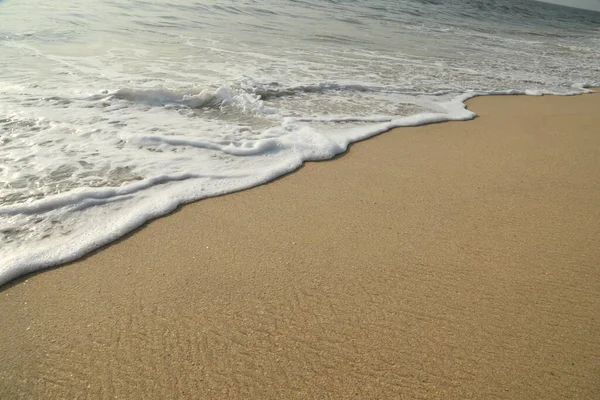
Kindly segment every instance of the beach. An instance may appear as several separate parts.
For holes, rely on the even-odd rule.
[[[330,161],[308,163],[296,172],[250,190],[191,203],[79,261],[8,283],[0,290],[0,398],[212,398],[277,399],[299,398],[440,399],[591,399],[600,397],[600,117],[600,94],[573,96],[487,96],[469,100],[466,105],[479,115],[475,120],[396,129],[353,145],[347,153]]]

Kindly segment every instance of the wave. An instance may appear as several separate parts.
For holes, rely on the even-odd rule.
[[[306,94],[324,94],[332,92],[345,92],[401,94],[410,95],[431,95],[436,96],[450,93],[450,91],[441,91],[429,92],[412,90],[407,88],[401,88],[359,84],[345,84],[325,82],[309,85],[301,85],[285,87],[277,83],[262,84],[253,82],[242,85],[233,86],[223,86],[213,89],[190,88],[177,90],[164,88],[143,89],[121,88],[112,93],[105,92],[87,97],[87,100],[94,101],[110,99],[123,100],[139,104],[154,106],[163,106],[171,104],[186,106],[190,108],[219,108],[231,105],[235,106],[242,105],[248,108],[259,108],[264,101],[285,97],[291,97]]]
[[[155,89],[137,89],[123,88],[107,96],[111,99],[124,100],[135,103],[153,106],[162,106],[171,104],[182,105],[193,109],[206,108],[219,108],[227,106],[238,106],[244,109],[260,109],[262,106],[261,99],[256,95],[241,90],[237,90],[227,87],[220,87],[215,90],[203,89],[172,90],[163,88]],[[91,100],[96,100],[100,98],[92,96]],[[103,97],[99,99],[107,98]]]

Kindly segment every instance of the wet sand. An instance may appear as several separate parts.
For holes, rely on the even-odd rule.
[[[600,399],[600,94],[569,97],[498,96],[472,99],[467,105],[481,116],[477,120],[394,130],[353,146],[347,154],[333,161],[308,164],[298,172],[258,188],[191,204],[81,261],[5,285],[0,292],[0,398],[148,398],[228,398],[261,399],[317,398],[442,399]]]

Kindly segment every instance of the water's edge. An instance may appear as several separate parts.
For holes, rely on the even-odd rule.
[[[32,276],[43,271],[60,267],[92,256],[98,252],[103,250],[130,237],[155,220],[173,214],[185,205],[209,198],[217,197],[239,192],[279,180],[292,173],[299,171],[306,162],[315,161],[327,161],[336,159],[348,153],[352,145],[398,128],[422,126],[431,124],[455,121],[468,121],[474,119],[478,115],[468,109],[467,101],[476,97],[491,96],[518,96],[522,95],[541,96],[571,96],[597,93],[598,83],[576,87],[569,93],[534,92],[513,90],[488,92],[472,92],[464,93],[455,98],[447,114],[435,113],[418,114],[370,126],[369,130],[362,130],[358,132],[339,147],[339,151],[326,158],[306,158],[299,164],[250,185],[243,185],[234,189],[212,194],[207,196],[180,198],[159,208],[155,208],[142,215],[138,215],[126,224],[115,231],[107,232],[102,236],[96,236],[80,242],[78,248],[73,250],[68,243],[57,246],[50,245],[24,257],[9,260],[8,266],[0,274],[0,292],[5,290],[26,280]]]

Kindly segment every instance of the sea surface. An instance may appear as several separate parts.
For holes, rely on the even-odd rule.
[[[0,0],[0,284],[26,273],[72,260],[124,235],[150,219],[169,213],[182,203],[256,186],[299,168],[305,161],[327,159],[346,151],[349,144],[395,127],[475,118],[462,102],[470,97],[492,93],[547,94],[579,94],[600,83],[600,13],[523,0],[207,0],[133,1],[99,0]]]

